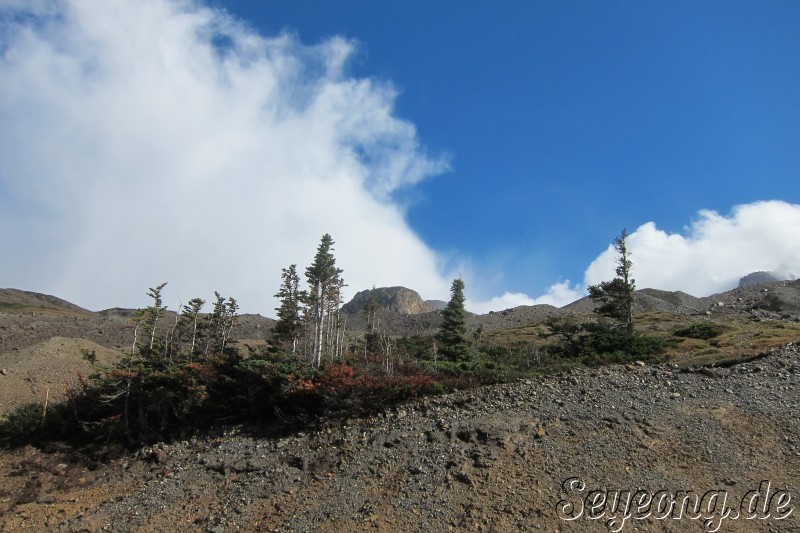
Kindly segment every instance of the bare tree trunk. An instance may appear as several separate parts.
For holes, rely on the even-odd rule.
[[[222,352],[224,352],[225,346],[227,342],[230,338],[234,324],[234,316],[230,316],[228,319],[228,323],[226,324],[223,323],[222,344]]]
[[[331,348],[333,333],[333,329],[335,325],[333,318],[332,309],[329,303],[329,307],[326,311],[326,315],[328,319],[325,333],[324,340],[323,352],[329,356],[331,361],[333,361],[333,354]]]
[[[193,322],[193,326],[192,337],[191,345],[190,354],[194,354],[195,343],[196,339],[197,327],[198,319],[197,314],[195,314]]]
[[[175,321],[167,336],[167,340],[165,349],[167,353],[167,356],[170,361],[172,360],[173,351],[174,333],[177,327],[180,313],[176,312]],[[179,310],[181,304],[179,303]]]
[[[392,349],[391,339],[388,334],[382,334],[380,338],[382,351],[383,351],[385,359],[385,372],[388,374],[392,374],[393,366],[391,362],[391,347]]]
[[[130,355],[133,356],[135,352],[135,349],[137,340],[137,336],[138,328],[140,324],[138,321],[135,326],[134,333],[134,335],[132,347]]]
[[[153,327],[151,333],[150,345],[149,346],[150,350],[154,349],[153,348],[156,331],[157,323],[160,317],[159,316],[158,310],[157,309],[153,324]]]
[[[314,365],[318,368],[321,364],[322,340],[323,335],[324,315],[324,309],[323,292],[321,284],[317,283],[315,288],[316,298],[314,313],[315,323],[313,354]]]
[[[318,369],[321,365],[322,353],[323,338],[325,321],[325,315],[320,308],[319,315],[319,323],[316,329],[315,352],[315,364]]]
[[[337,329],[337,357],[342,360],[343,357],[343,351],[345,338],[347,315],[344,315],[341,327]]]

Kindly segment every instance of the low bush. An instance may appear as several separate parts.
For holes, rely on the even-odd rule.
[[[720,335],[723,331],[723,327],[711,322],[698,322],[678,329],[673,332],[673,335],[679,337],[692,338],[702,340],[710,340]]]
[[[389,371],[383,370],[377,360],[332,363],[317,369],[294,356],[280,352],[243,359],[211,355],[203,361],[187,361],[153,365],[143,361],[128,359],[112,370],[82,381],[83,385],[70,393],[66,401],[50,405],[43,419],[41,405],[29,404],[11,413],[0,424],[0,441],[12,445],[53,440],[66,440],[74,443],[117,442],[130,446],[170,439],[203,429],[222,421],[226,423],[278,423],[284,425],[306,424],[325,417],[350,417],[368,414],[405,400],[476,384],[438,371],[430,371],[410,362],[395,362]]]

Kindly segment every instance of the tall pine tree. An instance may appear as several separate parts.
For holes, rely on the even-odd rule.
[[[465,298],[463,292],[465,285],[462,279],[454,279],[451,288],[451,298],[444,310],[442,311],[443,321],[435,337],[438,344],[437,351],[445,360],[454,361],[465,361],[470,359],[473,353],[472,344],[467,333],[466,321]]]
[[[635,281],[631,276],[632,265],[627,247],[627,232],[624,228],[618,237],[613,241],[613,245],[618,254],[615,271],[617,276],[611,281],[606,281],[588,288],[590,297],[600,305],[594,311],[601,315],[615,320],[624,326],[628,334],[633,334],[633,307],[635,296]]]
[[[187,335],[189,342],[189,354],[191,358],[199,352],[197,339],[203,333],[200,318],[200,312],[206,301],[199,298],[194,298],[189,301],[187,305],[184,305],[181,314],[182,319],[181,326],[181,333]]]
[[[276,308],[278,320],[272,331],[274,345],[295,354],[297,349],[297,342],[302,330],[302,322],[301,318],[302,302],[305,297],[305,293],[299,290],[299,276],[296,269],[296,264],[292,264],[287,268],[282,269],[282,284],[275,297],[280,299],[280,307]]]
[[[144,341],[138,348],[139,355],[145,359],[149,359],[163,355],[163,344],[162,339],[157,339],[157,326],[159,321],[166,313],[167,308],[163,303],[161,292],[167,283],[165,282],[153,288],[150,288],[147,294],[154,301],[151,305],[137,313],[137,328],[141,324],[146,335]],[[136,331],[133,336],[136,338]]]
[[[305,270],[309,291],[307,299],[313,322],[313,335],[312,362],[317,367],[321,366],[322,354],[324,349],[325,333],[325,318],[339,307],[341,290],[343,284],[340,277],[342,270],[336,267],[335,259],[332,253],[334,241],[330,235],[326,233],[322,238],[311,266]]]

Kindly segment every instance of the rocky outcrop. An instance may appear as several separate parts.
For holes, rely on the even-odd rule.
[[[375,297],[380,307],[392,311],[403,314],[418,314],[431,312],[435,309],[424,301],[417,292],[407,288],[398,286],[396,287],[384,287],[361,291],[356,294],[353,299],[342,307],[342,311],[347,314],[352,315],[360,313],[363,309],[370,297],[370,293],[374,291]]]
[[[755,285],[770,283],[777,281],[782,281],[788,279],[785,275],[775,272],[760,271],[751,273],[741,278],[739,282],[738,288]]]

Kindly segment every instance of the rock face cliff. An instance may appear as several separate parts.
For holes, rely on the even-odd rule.
[[[356,294],[353,299],[342,307],[342,311],[350,315],[360,314],[370,297],[370,293],[374,291],[375,297],[380,307],[395,312],[405,314],[418,314],[431,312],[435,309],[424,301],[417,292],[407,288],[398,286],[394,287],[384,287],[361,291]]]

